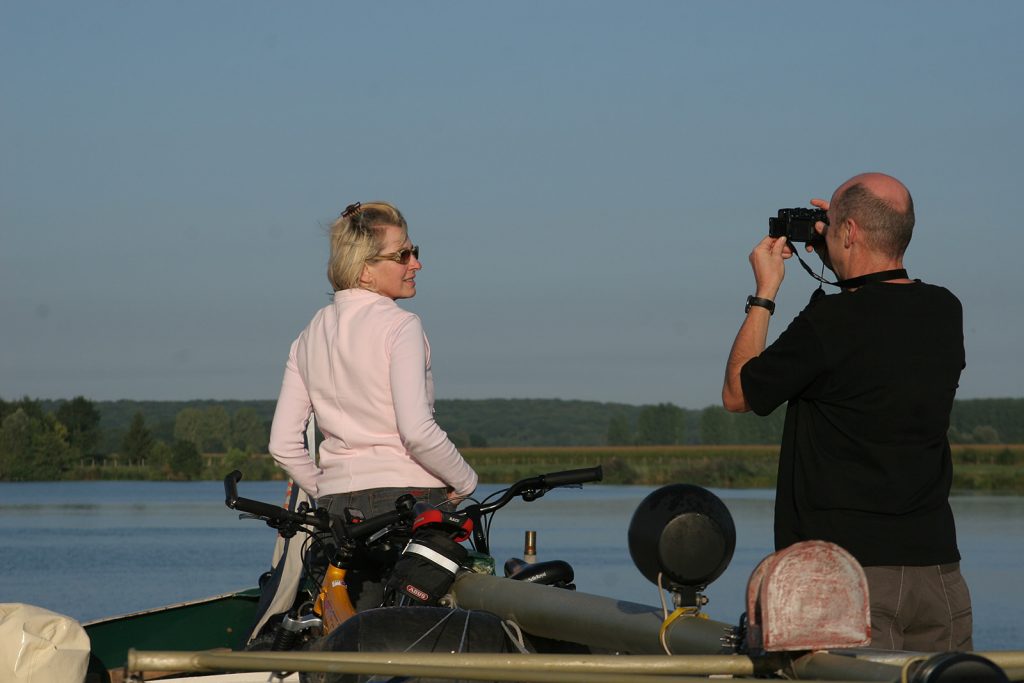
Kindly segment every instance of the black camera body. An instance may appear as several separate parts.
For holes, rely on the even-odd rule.
[[[801,242],[814,243],[823,241],[822,235],[815,230],[815,224],[819,221],[828,224],[827,212],[821,209],[793,208],[779,209],[777,217],[769,217],[769,235],[776,238],[785,236],[790,243]]]

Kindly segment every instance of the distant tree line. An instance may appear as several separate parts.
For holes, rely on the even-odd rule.
[[[713,445],[746,445],[777,444],[781,439],[785,417],[785,405],[764,418],[751,413],[730,413],[720,406],[710,406],[698,411],[689,411],[670,404],[640,407],[632,417],[623,412],[609,418],[606,444],[611,445],[673,445],[690,444]],[[954,402],[948,434],[952,444],[1024,444],[1024,399],[973,399]]]
[[[274,401],[92,401],[80,396],[70,400],[0,400],[0,481],[109,478],[179,480],[219,477],[236,467],[244,470],[248,479],[280,476],[266,450]],[[785,410],[783,406],[768,417],[729,413],[717,405],[694,411],[668,403],[640,406],[625,404],[549,399],[492,399],[484,400],[438,400],[435,417],[459,448],[550,446],[757,445],[777,444],[781,437]],[[951,442],[961,444],[1024,444],[1024,399],[975,399],[955,401],[949,433]]]
[[[143,411],[136,409],[125,426],[104,430],[101,410],[96,403],[80,396],[68,401],[43,402],[26,398],[10,402],[0,399],[0,481],[109,479],[185,480],[219,478],[232,469],[241,468],[252,478],[269,478],[275,475],[274,465],[266,453],[268,426],[253,407],[243,406],[230,415],[224,405],[186,406],[176,413],[171,430],[151,428]]]
[[[716,404],[699,410],[681,408],[671,403],[638,406],[634,405],[550,399],[489,399],[485,400],[438,400],[436,414],[439,422],[460,446],[490,445],[496,447],[537,446],[750,445],[779,444],[786,414],[784,405],[765,418],[750,413],[732,414]],[[970,399],[954,401],[949,434],[951,442],[961,444],[1024,444],[1024,399]]]

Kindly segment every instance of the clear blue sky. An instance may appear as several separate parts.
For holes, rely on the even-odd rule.
[[[119,399],[276,398],[288,345],[327,297],[325,227],[349,202],[385,198],[404,210],[424,260],[417,298],[403,305],[421,315],[432,344],[438,398],[532,397],[706,406],[718,402],[724,363],[754,283],[746,257],[777,209],[825,196],[855,173],[877,169],[900,177],[916,197],[918,225],[906,262],[912,276],[951,288],[965,304],[968,363],[959,397],[1023,396],[1020,209],[1024,143],[1024,3],[1016,2],[456,2],[0,2],[0,397]],[[791,261],[773,322],[772,337],[803,307],[815,283]]]

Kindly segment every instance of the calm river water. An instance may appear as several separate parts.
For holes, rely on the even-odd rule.
[[[260,573],[268,569],[276,533],[258,521],[244,520],[223,505],[223,487],[217,482],[63,482],[55,483],[0,483],[0,601],[35,604],[85,621],[253,587]],[[589,486],[583,489],[560,489],[533,503],[514,501],[496,515],[491,530],[492,549],[500,567],[505,558],[521,554],[524,529],[538,531],[538,559],[564,559],[574,565],[578,590],[651,605],[659,604],[658,590],[634,568],[627,547],[627,529],[636,506],[654,488],[629,486]],[[963,571],[971,587],[975,616],[976,649],[1024,649],[1024,497],[973,496],[954,498]],[[730,568],[705,592],[711,600],[706,610],[715,620],[736,623],[743,608],[745,585],[754,566],[772,550],[773,491],[715,490],[732,512],[737,528],[737,546]],[[276,504],[284,500],[283,482],[241,482],[240,495]],[[482,486],[477,495],[495,490],[496,486]]]

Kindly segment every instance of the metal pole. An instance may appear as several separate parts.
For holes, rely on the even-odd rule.
[[[902,667],[886,663],[875,662],[827,652],[813,652],[793,660],[791,668],[798,679],[817,679],[829,681],[839,678],[888,683],[897,683],[901,680]]]
[[[1001,668],[1012,681],[1019,681],[1024,680],[1024,651],[1014,651],[998,652],[990,651],[988,652],[976,652],[975,654],[986,658]]]
[[[754,675],[757,663],[744,656],[680,656],[544,655],[450,653],[263,652],[202,651],[194,652],[144,651],[128,650],[128,673],[165,671],[207,673],[221,671],[244,672],[294,671],[428,677],[491,681],[521,681],[529,683],[627,683],[647,681],[651,683],[706,683],[710,674],[743,678]],[[884,664],[848,655],[814,652],[787,663],[780,659],[780,669],[801,680],[823,683],[897,683],[901,680],[901,666],[895,662]],[[1017,667],[1024,659],[1024,652],[994,653],[999,665]],[[904,663],[920,657],[901,652]],[[1011,680],[1021,680],[1017,674],[1011,674]]]
[[[850,649],[833,651],[831,655],[845,658],[899,667],[901,670],[913,661],[924,661],[939,653],[926,653],[910,651],[890,651],[871,648],[862,649]],[[1024,651],[980,651],[971,653],[987,659],[1000,668],[1011,681],[1024,681]]]
[[[750,675],[754,669],[748,658],[736,656],[692,657],[585,655],[537,655],[453,653],[242,652],[218,651],[181,652],[128,650],[128,671],[293,671],[459,678],[463,679],[547,683],[627,683],[647,679],[661,683],[707,683],[707,673]]]

